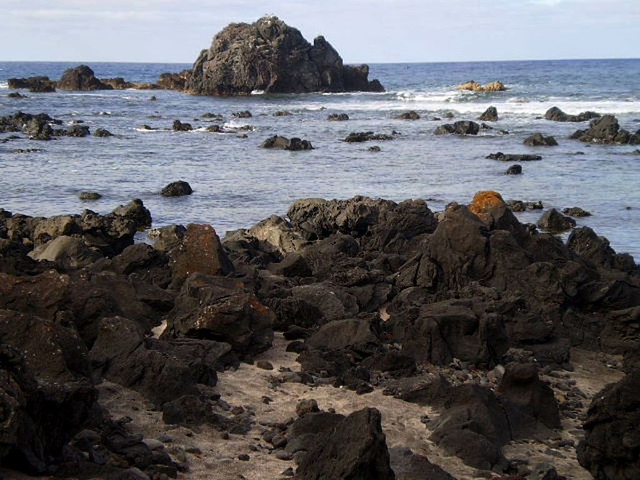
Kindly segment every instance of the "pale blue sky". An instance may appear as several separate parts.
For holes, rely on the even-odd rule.
[[[321,33],[337,49],[347,63],[468,61],[534,59],[594,58],[627,58],[640,56],[640,0],[330,0],[321,2],[308,0],[46,0],[1,0],[0,12],[0,60],[77,61],[108,61],[193,62],[201,49],[209,47],[213,35],[230,22],[252,22],[264,14],[275,14],[290,25],[298,28],[309,41]]]

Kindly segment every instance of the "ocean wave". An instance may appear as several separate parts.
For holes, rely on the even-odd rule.
[[[265,91],[263,90],[253,90],[252,92],[251,90],[251,95],[264,95],[265,93]]]
[[[0,82],[0,89],[8,89],[8,82]]]

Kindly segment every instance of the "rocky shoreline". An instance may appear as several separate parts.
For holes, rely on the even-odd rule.
[[[589,478],[635,478],[640,472],[637,440],[632,434],[638,419],[640,269],[630,256],[616,253],[588,227],[574,228],[566,242],[519,222],[497,192],[479,192],[468,205],[450,204],[444,212],[432,212],[423,200],[396,202],[360,197],[344,200],[301,199],[292,204],[286,217],[272,216],[245,230],[230,232],[222,241],[209,225],[170,226],[152,230],[153,245],[133,242],[136,231],[151,227],[151,214],[138,199],[104,216],[91,212],[45,218],[0,212],[0,399],[3,415],[1,457],[5,478],[19,478],[22,474],[80,478],[423,478],[426,470],[435,478]]]

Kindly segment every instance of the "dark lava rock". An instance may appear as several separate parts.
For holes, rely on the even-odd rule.
[[[441,399],[445,403],[446,408],[437,420],[433,422],[430,439],[450,454],[457,456],[462,459],[465,464],[477,468],[489,470],[494,468],[498,470],[506,466],[507,462],[501,451],[501,446],[512,440],[511,427],[509,420],[500,402],[489,388],[471,384],[466,384],[450,388],[448,395]]]
[[[78,195],[78,196],[80,200],[86,201],[97,200],[103,197],[102,196],[102,195],[96,192],[86,191],[82,192]]]
[[[620,128],[618,121],[613,115],[606,115],[591,121],[588,130],[578,130],[570,137],[585,142],[607,144],[640,144],[640,130],[634,134]]]
[[[455,478],[438,466],[430,462],[426,456],[414,453],[409,448],[397,446],[389,449],[391,465],[397,480],[455,480]]]
[[[475,122],[471,121],[459,121],[452,124],[445,124],[438,127],[434,130],[434,134],[438,135],[447,134],[470,135],[477,135],[480,129],[480,125]]]
[[[365,480],[375,479],[382,480],[392,480],[396,478],[390,466],[389,454],[386,443],[386,439],[381,427],[381,416],[378,410],[371,408],[366,408],[352,414],[340,421],[332,428],[317,435],[314,446],[310,449],[301,462],[296,474],[299,478],[310,479],[342,479]]]
[[[11,92],[6,96],[9,98],[15,99],[28,98],[27,96],[23,95],[18,92]]]
[[[193,193],[191,186],[185,181],[180,180],[171,183],[165,186],[160,192],[162,196],[169,197],[175,197],[189,195]]]
[[[14,114],[6,116],[0,118],[0,133],[13,132],[22,132],[30,136],[31,139],[42,140],[50,140],[52,136],[56,134],[51,125],[60,125],[63,121],[55,119],[44,113],[36,114],[30,114],[19,111]]]
[[[93,135],[97,137],[110,137],[114,135],[109,131],[105,129],[101,128],[95,129]]]
[[[541,201],[531,202],[527,202],[519,200],[512,200],[507,202],[508,208],[515,212],[522,212],[528,210],[542,210],[544,207]]]
[[[199,274],[193,274],[188,277],[175,301],[175,305],[168,318],[167,327],[161,338],[166,339],[180,337],[212,339],[230,344],[235,352],[243,359],[249,359],[269,348],[273,339],[273,325],[275,316],[271,310],[260,303],[255,295],[238,290],[233,280]]]
[[[276,117],[291,116],[292,114],[291,112],[287,111],[278,111],[273,114],[274,117]]]
[[[417,112],[413,111],[408,111],[395,116],[394,118],[396,119],[409,120],[416,120],[420,119],[420,115]]]
[[[90,130],[88,126],[75,124],[71,126],[65,130],[56,130],[55,133],[59,135],[74,137],[82,138],[87,136],[90,134]]]
[[[354,67],[344,66],[341,57],[323,37],[317,37],[312,46],[304,39],[298,30],[289,26],[274,16],[266,16],[251,24],[233,22],[215,36],[209,49],[203,50],[194,64],[192,73],[186,85],[187,90],[196,94],[213,95],[248,95],[256,89],[270,93],[298,93],[322,91],[338,92],[349,91],[385,91],[378,81],[367,81],[368,66]]]
[[[523,142],[523,144],[529,146],[557,146],[558,144],[553,136],[545,136],[540,133],[535,133],[527,137]]]
[[[511,165],[506,171],[505,174],[510,175],[519,175],[523,173],[523,171],[522,166],[518,164],[513,164],[515,165]]]
[[[373,132],[352,132],[343,140],[346,142],[353,143],[357,143],[374,140],[377,141],[393,140],[393,136],[386,134],[376,134]]]
[[[571,208],[567,208],[563,209],[562,213],[573,217],[586,217],[591,216],[591,213],[579,207],[569,207]]]
[[[496,152],[498,153],[490,154],[484,158],[490,159],[508,162],[519,161],[537,161],[542,159],[541,155],[519,154],[505,154],[501,152]]]
[[[379,152],[381,151],[381,147],[377,146],[372,146],[367,149],[371,152]]]
[[[60,271],[67,271],[87,267],[103,257],[98,251],[89,247],[79,238],[69,236],[61,235],[38,247],[31,251],[28,255],[35,260],[40,261],[49,261],[54,263]]]
[[[575,226],[576,222],[572,218],[564,216],[555,209],[552,208],[544,213],[538,221],[538,226],[543,230],[553,233],[560,233],[569,230]]]
[[[478,118],[479,121],[498,121],[498,112],[495,106],[489,106]]]
[[[327,120],[334,121],[345,121],[349,120],[349,118],[348,114],[344,113],[336,113],[328,115]]]
[[[162,73],[159,77],[156,83],[157,87],[161,89],[168,90],[176,90],[181,91],[185,90],[187,82],[191,74],[191,70],[184,70],[178,73]]]
[[[262,144],[262,148],[288,150],[292,151],[309,150],[313,149],[312,143],[307,140],[301,140],[300,138],[294,137],[290,139],[282,136],[275,135],[265,140]]]
[[[589,120],[595,118],[602,116],[597,113],[589,111],[583,112],[577,115],[567,114],[557,107],[551,107],[544,115],[545,119],[553,121],[564,122],[580,122]]]
[[[602,268],[611,269],[619,269],[625,271],[633,271],[635,268],[635,262],[631,256],[627,254],[618,254],[611,248],[610,243],[605,237],[599,236],[589,227],[580,227],[573,229],[567,241],[567,248],[597,266]]]
[[[583,427],[586,438],[579,443],[577,451],[580,464],[592,474],[594,478],[601,479],[626,480],[640,477],[640,434],[637,429],[640,424],[640,371],[636,371],[629,374],[617,383],[608,386],[596,395],[594,400],[590,407]]]
[[[175,131],[189,131],[193,130],[193,128],[191,124],[187,123],[183,123],[179,120],[174,120],[173,124],[172,125],[172,129]]]
[[[13,89],[29,89],[30,92],[39,93],[44,93],[55,92],[55,82],[44,76],[34,76],[36,77],[20,78],[12,78],[8,79],[8,88]]]
[[[548,385],[541,381],[538,375],[538,367],[533,364],[517,364],[513,363],[506,366],[505,373],[498,386],[497,393],[501,399],[507,400],[512,404],[516,406],[524,413],[534,418],[538,422],[551,429],[557,429],[561,427],[558,405],[555,399],[553,391]]]
[[[244,111],[243,111],[232,113],[232,116],[236,118],[252,118],[252,114],[250,111],[246,110]]]
[[[80,65],[80,66],[66,70],[56,84],[57,88],[63,90],[79,90],[83,91],[102,90],[112,89],[112,87],[104,83],[95,77],[93,70],[89,67],[85,65]]]
[[[152,222],[151,214],[140,199],[133,199],[128,204],[120,206],[113,210],[113,214],[122,217],[128,218],[134,221],[138,230],[143,230],[150,227]]]

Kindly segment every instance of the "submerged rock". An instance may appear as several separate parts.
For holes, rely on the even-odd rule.
[[[336,113],[328,115],[327,120],[334,121],[345,121],[349,120],[349,115],[345,113]]]
[[[601,115],[595,112],[588,111],[579,113],[578,115],[567,114],[559,108],[554,106],[547,110],[544,116],[545,119],[553,121],[562,122],[580,122],[590,120],[594,118],[600,117]]]
[[[542,159],[541,155],[521,154],[505,154],[501,152],[496,152],[498,153],[490,154],[484,158],[490,159],[508,162],[519,161],[537,161]]]
[[[367,81],[368,67],[364,65],[359,67],[344,66],[341,58],[332,46],[321,36],[317,37],[312,45],[306,41],[298,30],[287,25],[275,16],[264,16],[253,24],[231,23],[215,36],[209,49],[203,50],[194,64],[192,73],[186,83],[186,90],[197,94],[212,95],[247,95],[256,90],[272,93],[296,93],[326,91],[332,92],[355,91],[385,91],[378,81]]]
[[[505,174],[510,175],[519,175],[523,173],[523,171],[522,166],[518,164],[514,164],[509,167],[508,168],[505,173]]]
[[[445,124],[438,127],[434,130],[434,134],[438,135],[447,134],[470,135],[477,135],[480,129],[480,125],[475,122],[471,121],[459,121],[452,124]]]
[[[377,134],[373,132],[369,131],[370,132],[353,132],[348,135],[344,140],[345,142],[352,143],[358,143],[368,141],[378,141],[393,140],[394,137],[392,135],[384,134]]]
[[[538,221],[538,226],[542,229],[551,233],[560,233],[569,230],[575,226],[576,222],[571,218],[563,215],[553,208],[543,214],[541,218]]]
[[[39,93],[55,92],[55,86],[56,82],[49,79],[49,77],[43,76],[33,76],[35,77],[21,78],[12,78],[8,79],[8,88],[13,89],[29,89],[30,92]]]
[[[405,112],[395,116],[394,118],[396,119],[409,120],[417,120],[421,118],[419,114],[416,112],[412,110],[412,111]]]
[[[529,146],[557,146],[558,144],[553,136],[545,136],[540,133],[535,133],[523,140],[523,144]]]
[[[262,148],[273,149],[277,149],[294,151],[305,150],[312,150],[313,148],[312,144],[307,140],[303,140],[299,138],[295,137],[290,139],[282,136],[275,135],[265,140],[262,144]]]

